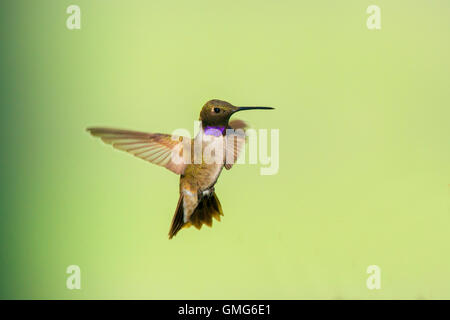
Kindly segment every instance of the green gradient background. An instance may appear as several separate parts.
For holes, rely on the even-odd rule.
[[[413,299],[450,298],[450,213],[449,209],[450,129],[450,1],[234,1],[108,1],[104,0],[34,1],[0,1],[1,61],[1,136],[3,144],[1,161],[0,298],[52,298],[76,299],[115,298],[190,299],[404,298]],[[278,108],[272,112],[250,112],[239,115],[255,128],[280,128],[280,171],[275,176],[260,176],[259,165],[240,165],[222,174],[216,188],[226,214],[223,220],[212,228],[184,230],[171,242],[166,237],[178,196],[178,176],[107,146],[85,133],[86,126],[105,125],[154,132],[170,132],[178,127],[191,130],[203,103],[213,97],[244,105],[268,105]],[[366,28],[366,7],[374,3],[382,8],[382,30],[373,32]],[[66,9],[72,3],[82,7],[82,30],[66,30]],[[382,269],[382,290],[371,291],[366,288],[366,268],[373,263]],[[80,265],[83,289],[69,291],[65,286],[67,265]]]

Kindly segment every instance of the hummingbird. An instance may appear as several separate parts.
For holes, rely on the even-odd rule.
[[[225,101],[214,99],[205,103],[201,110],[199,120],[200,126],[198,134],[192,139],[159,133],[149,133],[118,129],[95,127],[87,129],[94,137],[98,137],[115,148],[132,154],[151,163],[164,167],[180,176],[179,191],[179,198],[168,235],[170,240],[183,228],[193,226],[199,229],[205,224],[212,227],[212,217],[219,221],[223,213],[222,208],[214,187],[224,167],[230,171],[245,143],[245,135],[243,131],[248,125],[242,120],[229,120],[233,114],[240,111],[262,109],[266,110],[275,109],[271,107],[249,106],[235,106]],[[205,153],[206,150],[213,150],[209,153]]]

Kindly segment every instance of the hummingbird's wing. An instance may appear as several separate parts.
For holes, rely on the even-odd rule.
[[[229,122],[229,127],[235,131],[231,133],[227,132],[225,142],[225,149],[226,154],[225,165],[224,165],[227,170],[230,170],[239,157],[240,152],[245,145],[246,138],[244,130],[249,126],[243,121],[241,120],[233,120]]]
[[[95,137],[100,137],[105,143],[110,144],[115,148],[128,152],[138,157],[147,161],[164,167],[177,174],[182,174],[186,166],[185,162],[182,161],[183,137],[177,137],[166,134],[152,133],[148,133],[118,129],[102,128],[90,128],[86,129]]]

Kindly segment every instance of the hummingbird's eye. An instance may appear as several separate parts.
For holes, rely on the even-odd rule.
[[[220,111],[220,108],[216,108],[218,107],[214,108],[214,112],[217,113],[221,112]]]

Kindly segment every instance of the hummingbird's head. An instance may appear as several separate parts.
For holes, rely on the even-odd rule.
[[[235,112],[246,110],[261,109],[274,109],[270,107],[237,107],[225,101],[215,99],[207,102],[203,107],[200,113],[200,119],[202,122],[203,126],[207,125],[214,126],[227,126],[230,118]]]

